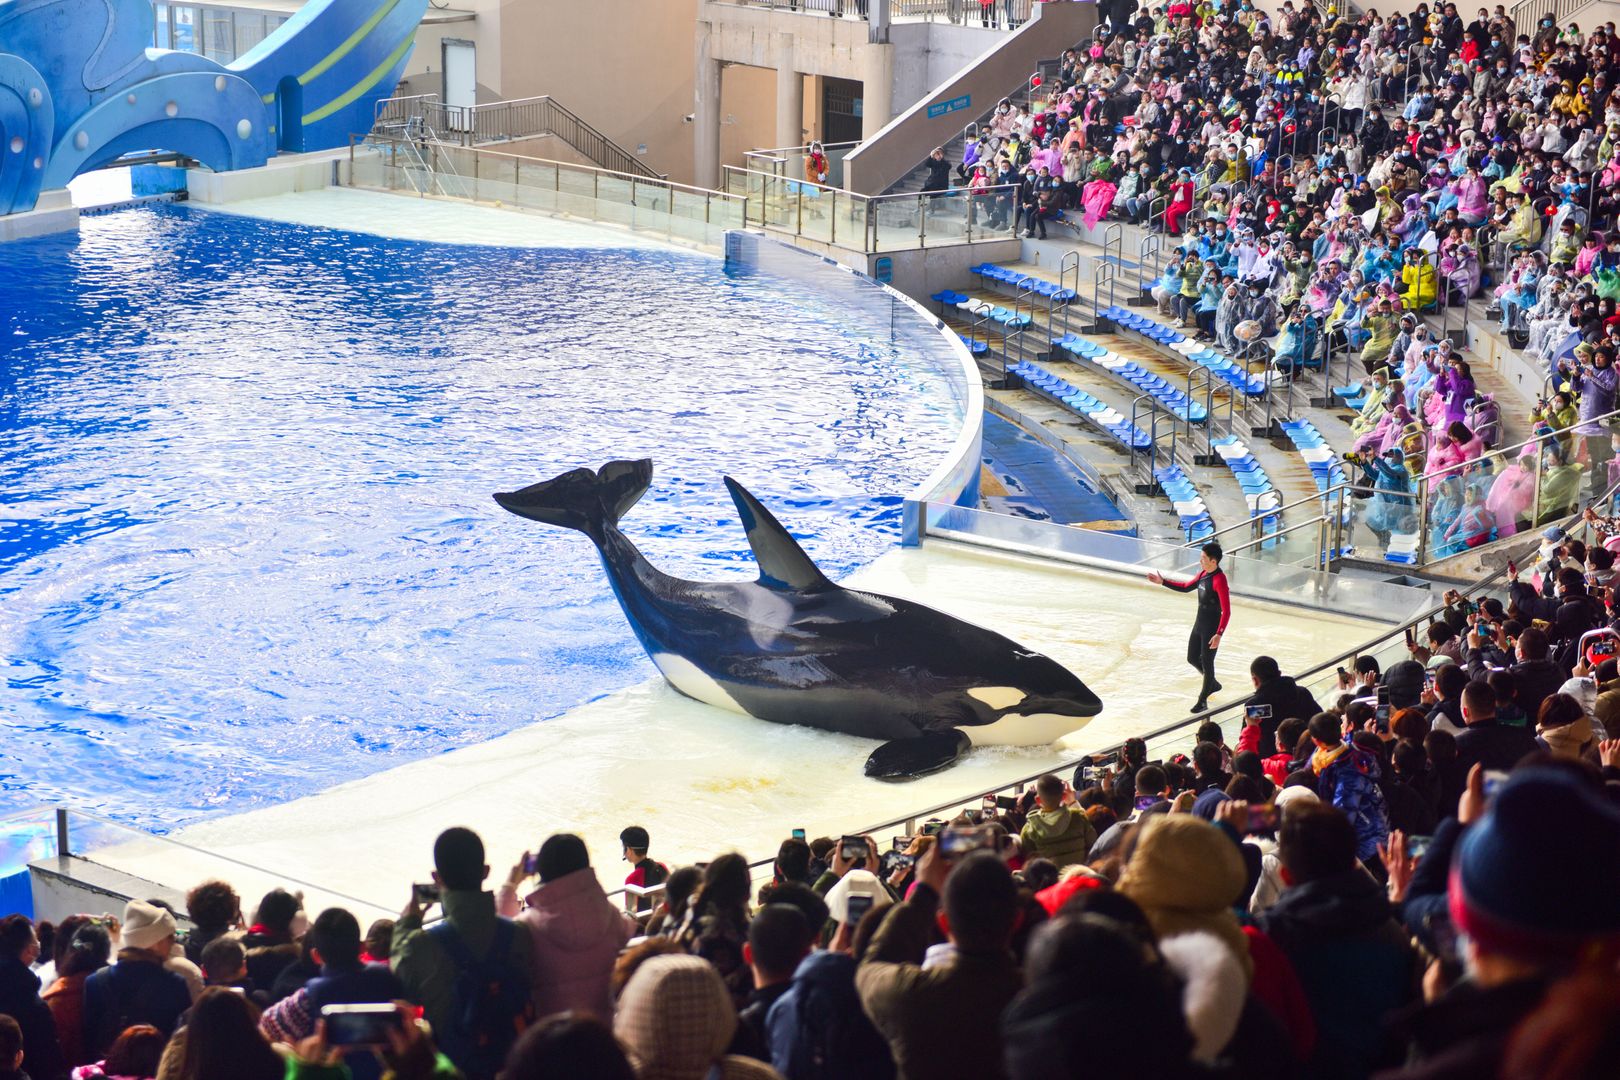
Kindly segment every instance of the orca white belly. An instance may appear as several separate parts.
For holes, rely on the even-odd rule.
[[[1037,746],[1050,744],[1084,726],[1090,718],[1050,713],[1037,713],[1028,715],[1009,713],[990,725],[970,726],[960,728],[974,746]]]
[[[651,658],[665,679],[677,690],[684,695],[712,706],[745,715],[751,715],[717,682],[695,665],[683,657],[668,653],[652,653]]]

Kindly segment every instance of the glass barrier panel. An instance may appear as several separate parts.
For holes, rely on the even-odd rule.
[[[925,196],[923,204],[924,229],[923,246],[935,246],[964,243],[968,238],[968,205],[971,197],[961,191],[948,194]]]
[[[868,199],[846,193],[840,193],[840,197],[835,201],[833,228],[836,242],[843,247],[865,251],[871,251],[871,239],[868,228],[867,209],[871,204]]]
[[[992,546],[1136,574],[1152,570],[1180,577],[1196,573],[1197,550],[1139,538],[1008,516],[970,508],[931,502],[924,507],[924,532],[941,538],[988,542]],[[1223,564],[1236,593],[1257,599],[1330,611],[1387,625],[1415,614],[1429,606],[1429,591],[1372,579],[1345,577],[1308,568],[1273,563],[1240,555]]]
[[[607,173],[597,173],[597,219],[615,224],[631,225],[633,205],[630,179]]]
[[[873,251],[917,248],[922,227],[922,196],[901,198],[875,199],[870,202],[873,218]]]
[[[752,205],[749,200],[740,198],[731,200],[712,198],[709,205],[710,225],[720,229],[740,229],[746,226],[745,211]]]
[[[798,216],[798,234],[807,238],[830,243],[832,238],[837,192],[801,183]]]

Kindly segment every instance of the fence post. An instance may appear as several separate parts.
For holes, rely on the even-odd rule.
[[[55,812],[55,821],[57,844],[57,853],[59,857],[71,856],[69,819],[68,812],[65,808],[57,808]]]

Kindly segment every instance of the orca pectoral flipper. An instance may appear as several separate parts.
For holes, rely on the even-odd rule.
[[[906,780],[937,772],[953,764],[972,745],[969,738],[961,729],[951,728],[887,742],[877,748],[868,758],[864,770],[867,777],[885,780]]]

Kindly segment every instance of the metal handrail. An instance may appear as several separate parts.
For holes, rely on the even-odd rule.
[[[558,167],[564,170],[595,174],[600,177],[611,177],[664,189],[680,191],[727,201],[747,202],[746,196],[724,191],[684,184],[660,178],[621,172],[604,168],[514,154],[477,147],[457,146],[463,152],[480,156],[498,158],[524,163]],[[352,166],[355,150],[359,147],[369,145],[389,146],[410,141],[397,137],[373,133],[365,135],[350,135],[350,161]]]
[[[650,179],[664,179],[667,174],[658,173],[598,129],[548,95],[465,106],[447,104],[433,95],[422,95],[412,98],[388,99],[392,102],[418,100],[420,112],[441,140],[471,147],[484,143],[545,136],[557,137],[605,170]]]
[[[1021,791],[1046,774],[1071,771],[1099,756],[1120,754],[1123,742],[1099,751],[1095,751],[1032,774],[1013,780],[858,830],[858,834],[875,836],[888,829],[904,825],[913,833],[915,822],[961,808],[981,803],[984,797],[1011,790]],[[1445,608],[1445,603],[1437,603],[1395,627],[1353,648],[1319,663],[1295,676],[1297,683],[1328,672],[1347,661],[1394,644],[1409,629],[1415,629]],[[1207,709],[1137,736],[1145,741],[1157,740],[1186,731],[1217,716],[1237,713],[1246,703],[1246,697],[1228,704]],[[1507,572],[1504,565],[1459,593],[1466,600],[1494,586]],[[1612,497],[1620,488],[1619,483],[1609,489],[1597,502]],[[1569,519],[1568,527],[1573,527],[1582,520],[1577,513]]]

